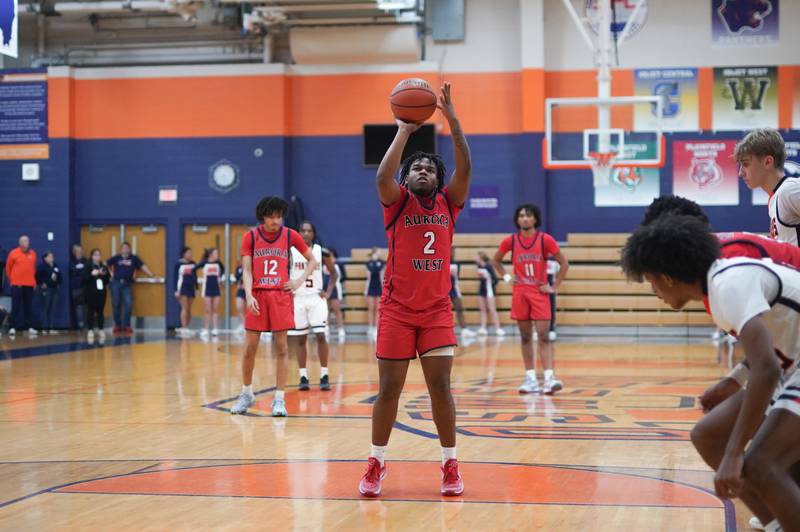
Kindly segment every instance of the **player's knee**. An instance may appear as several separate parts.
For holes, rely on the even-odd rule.
[[[399,400],[403,387],[403,382],[395,379],[382,378],[380,382],[379,394],[379,398],[383,400],[395,401]]]
[[[700,455],[707,460],[711,458],[715,450],[719,448],[719,443],[713,440],[709,427],[701,420],[692,429],[690,433],[690,438],[693,445]]]
[[[450,382],[448,378],[433,379],[428,385],[428,388],[432,401],[435,401],[449,398],[451,394]]]
[[[532,333],[530,332],[524,332],[520,331],[521,339],[521,343],[526,344],[530,344],[532,341]]]
[[[752,485],[760,491],[774,482],[779,473],[779,466],[774,458],[766,452],[756,449],[746,456],[744,464],[744,478]]]

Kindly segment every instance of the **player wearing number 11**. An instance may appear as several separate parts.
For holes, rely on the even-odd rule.
[[[513,284],[511,318],[517,322],[521,337],[521,349],[526,372],[525,382],[519,387],[519,393],[544,393],[550,395],[562,389],[563,385],[555,376],[553,363],[554,349],[549,336],[551,313],[550,294],[557,290],[569,268],[569,264],[553,237],[538,230],[541,225],[541,211],[535,204],[522,204],[515,211],[513,220],[519,232],[504,238],[492,261],[496,272],[508,283]],[[536,375],[532,339],[533,324],[535,324],[537,336],[537,348],[544,367],[544,386],[540,388]],[[552,287],[547,281],[547,260],[550,256],[559,263],[560,268]],[[501,261],[510,250],[512,254],[513,274],[507,273]]]
[[[378,326],[377,349],[379,376],[379,392],[374,403],[372,419],[372,447],[367,470],[359,484],[359,492],[367,496],[378,496],[387,470],[384,457],[410,361],[419,356],[430,396],[434,420],[442,448],[442,475],[441,494],[460,495],[464,489],[456,458],[455,408],[450,389],[450,377],[456,340],[449,296],[451,247],[455,221],[467,198],[471,175],[470,153],[451,98],[450,84],[446,81],[439,96],[438,108],[449,124],[454,148],[455,169],[448,186],[444,186],[445,168],[441,158],[435,154],[417,152],[401,163],[403,150],[410,136],[421,125],[397,121],[398,131],[378,169],[376,181],[379,199],[382,204],[389,247]],[[401,182],[394,180],[399,168]]]
[[[284,389],[287,377],[288,355],[287,331],[295,328],[293,294],[319,265],[311,250],[298,233],[282,225],[288,206],[287,201],[277,197],[265,197],[256,206],[256,216],[260,224],[244,235],[241,248],[244,287],[247,305],[245,320],[246,335],[244,356],[242,362],[243,389],[237,401],[231,409],[231,414],[243,414],[256,402],[252,387],[252,376],[261,333],[271,331],[273,338],[273,350],[276,360],[276,389],[272,405],[272,416],[287,416],[284,397]],[[292,247],[301,253],[308,262],[302,275],[290,281],[291,253]]]

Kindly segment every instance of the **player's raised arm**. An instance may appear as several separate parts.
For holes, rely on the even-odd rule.
[[[385,205],[391,205],[400,198],[401,191],[395,177],[401,165],[403,152],[409,138],[421,125],[417,123],[409,123],[396,119],[398,130],[392,143],[383,158],[378,168],[376,179],[379,199]]]
[[[470,184],[472,167],[470,150],[458,119],[452,99],[450,82],[445,82],[441,90],[438,107],[448,122],[450,128],[454,151],[455,169],[448,185],[448,192],[449,198],[454,204],[459,206],[463,205],[467,198]]]

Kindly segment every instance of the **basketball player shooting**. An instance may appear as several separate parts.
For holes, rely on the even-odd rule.
[[[456,341],[449,294],[451,249],[455,221],[467,198],[471,176],[470,150],[455,111],[449,82],[445,82],[438,99],[438,108],[449,124],[454,150],[455,168],[448,186],[444,186],[445,165],[437,154],[418,152],[401,162],[402,154],[409,137],[422,124],[397,121],[398,131],[378,169],[376,183],[383,210],[389,250],[378,326],[377,353],[379,373],[379,393],[374,403],[372,421],[372,444],[367,470],[359,484],[359,492],[366,496],[378,496],[387,471],[384,458],[410,361],[419,356],[431,400],[433,416],[441,444],[442,472],[441,494],[459,496],[464,489],[456,458],[455,409],[450,387],[451,372]],[[400,183],[394,179],[400,168]]]

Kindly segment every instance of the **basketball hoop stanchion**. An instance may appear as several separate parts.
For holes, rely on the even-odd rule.
[[[606,186],[610,185],[610,177],[613,169],[617,154],[614,152],[589,152],[590,162],[593,175],[593,182],[595,187],[602,186]]]

